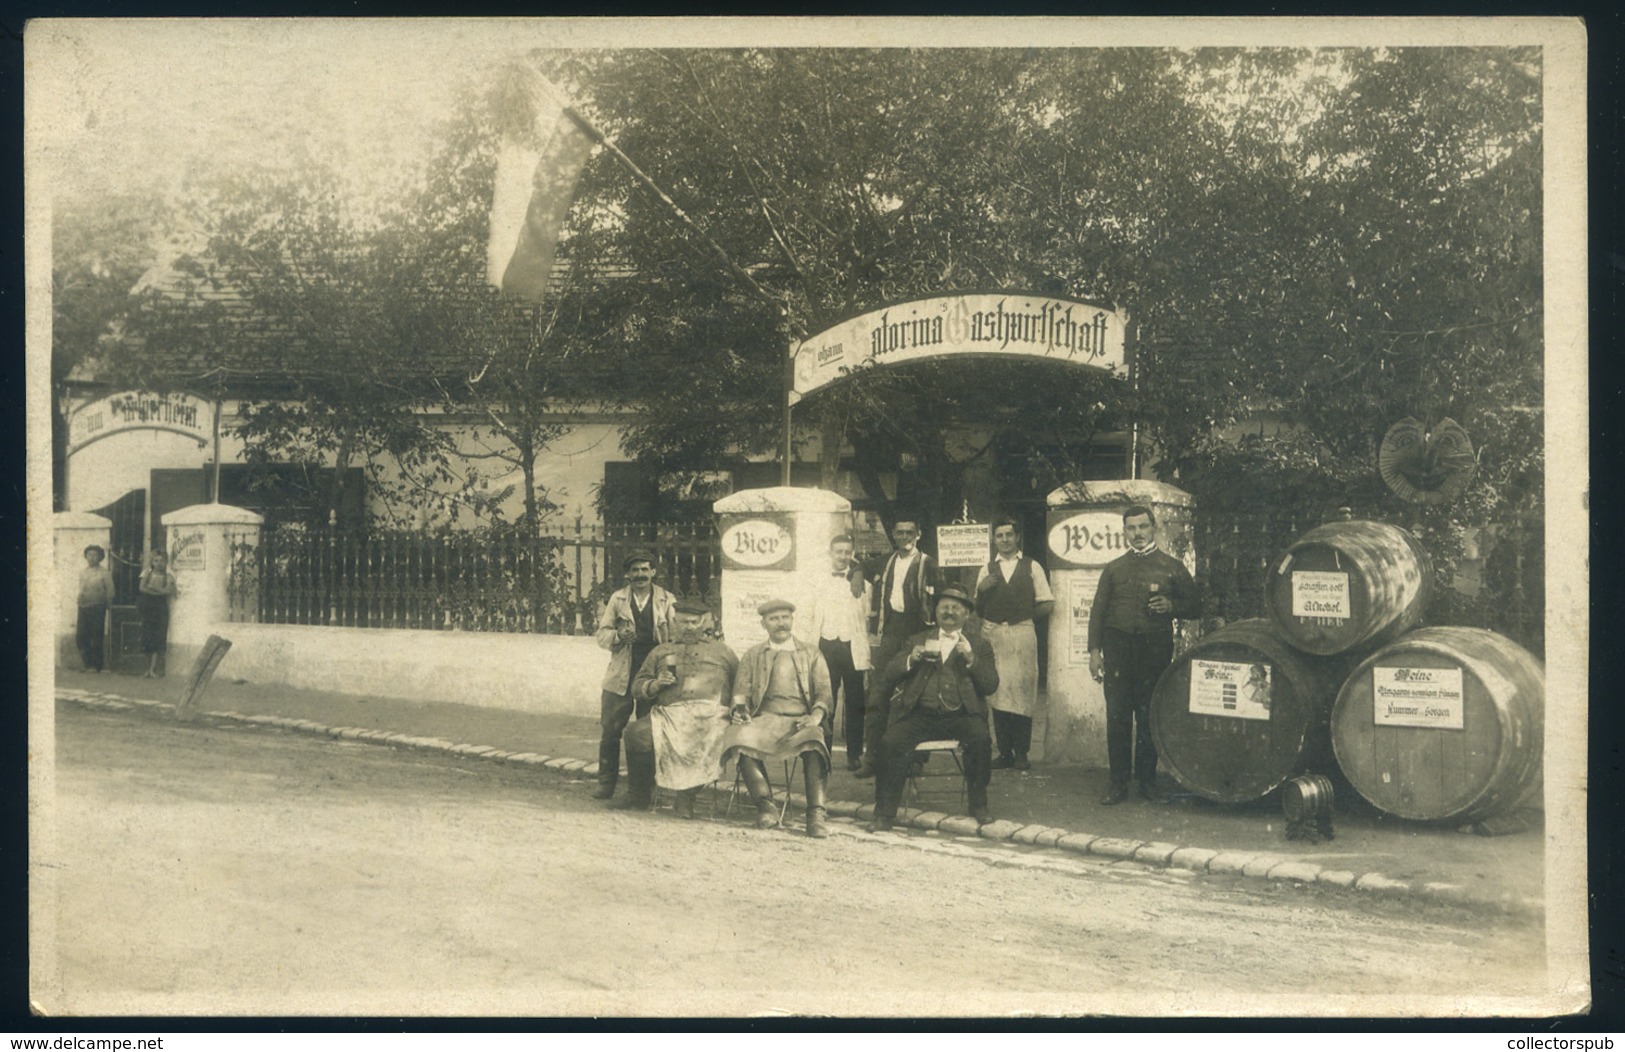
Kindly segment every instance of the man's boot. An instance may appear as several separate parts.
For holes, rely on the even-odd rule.
[[[628,749],[626,754],[628,791],[627,796],[611,804],[612,808],[619,810],[652,810],[655,784],[655,759],[653,753],[641,753]]]
[[[601,742],[599,753],[599,771],[597,776],[598,788],[592,795],[593,800],[608,800],[612,798],[617,787],[620,762],[620,746],[618,741],[613,743]]]
[[[810,756],[804,757],[806,764],[804,769],[806,797],[806,831],[808,836],[814,838],[828,838],[826,796],[827,774],[821,761]]]
[[[779,815],[777,807],[772,798],[771,789],[765,772],[758,761],[742,757],[740,761],[740,770],[744,781],[758,812],[756,823],[757,829],[771,829],[779,825]]]

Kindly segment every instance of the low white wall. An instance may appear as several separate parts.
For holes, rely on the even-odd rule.
[[[600,685],[610,655],[596,646],[591,637],[274,625],[232,622],[214,624],[209,630],[233,642],[217,673],[219,677],[299,688],[370,694],[420,701],[445,701],[535,713],[599,716]],[[195,645],[182,654],[171,648],[171,664],[176,670],[188,667],[196,652]]]

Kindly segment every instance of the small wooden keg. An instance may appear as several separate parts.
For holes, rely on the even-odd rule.
[[[1331,738],[1338,765],[1355,789],[1378,809],[1406,819],[1471,821],[1507,812],[1531,797],[1540,784],[1543,742],[1544,676],[1539,660],[1511,640],[1481,628],[1436,627],[1418,630],[1375,652],[1357,667],[1340,689],[1331,717]]]
[[[1296,648],[1318,655],[1331,655],[1371,648],[1396,638],[1420,623],[1432,589],[1431,559],[1413,535],[1399,527],[1372,521],[1355,520],[1329,523],[1302,534],[1267,571],[1265,598],[1268,615],[1284,638]]]

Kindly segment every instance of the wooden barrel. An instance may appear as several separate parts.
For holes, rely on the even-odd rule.
[[[1331,738],[1337,762],[1352,786],[1375,807],[1400,817],[1424,820],[1477,820],[1513,809],[1539,786],[1543,743],[1544,677],[1539,660],[1514,642],[1487,630],[1458,627],[1421,629],[1377,651],[1358,666],[1338,693],[1331,721]]]
[[[1161,763],[1189,790],[1215,802],[1238,803],[1259,799],[1308,767],[1331,765],[1326,723],[1337,688],[1349,666],[1345,660],[1313,658],[1291,648],[1265,618],[1240,621],[1208,635],[1174,660],[1157,682],[1150,707],[1152,733]]]
[[[1432,588],[1431,560],[1418,541],[1405,529],[1378,522],[1356,520],[1324,524],[1300,536],[1267,573],[1264,592],[1269,617],[1292,646],[1314,654],[1329,655],[1370,648],[1391,641],[1420,623]]]

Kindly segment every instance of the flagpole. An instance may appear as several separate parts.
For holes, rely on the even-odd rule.
[[[537,89],[549,97],[572,123],[597,144],[603,147],[642,187],[665,205],[687,229],[700,237],[728,270],[760,299],[778,305],[780,299],[761,287],[706,231],[693,221],[681,207],[610,139],[600,128],[554,91],[552,85],[536,71],[527,69]]]
[[[793,454],[793,427],[792,423],[796,342],[791,331],[788,301],[780,304],[780,330],[785,339],[786,353],[784,368],[784,393],[782,449],[781,454],[781,485],[788,488],[791,484]]]
[[[570,104],[538,70],[522,66],[533,88],[548,98],[583,133],[596,144],[602,146],[634,179],[643,189],[665,205],[686,229],[700,238],[729,272],[760,301],[773,304],[778,312],[780,331],[785,344],[783,428],[781,458],[781,480],[783,485],[790,486],[793,455],[792,397],[794,390],[794,359],[796,349],[788,298],[777,296],[765,289],[745,270],[657,184],[611,140],[599,127]]]

